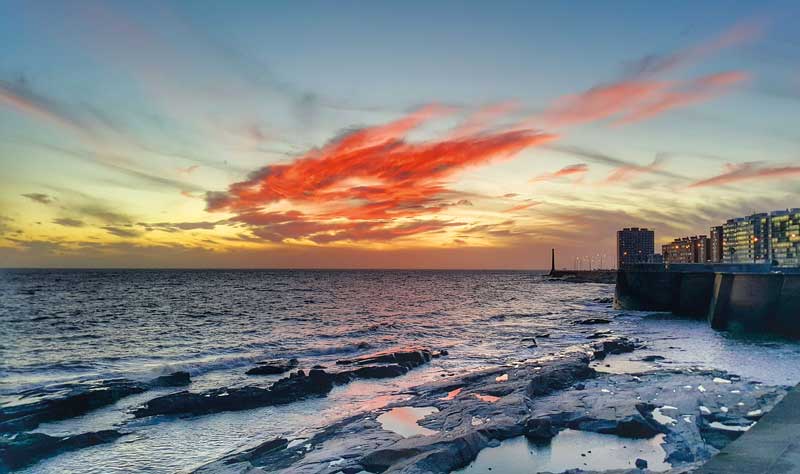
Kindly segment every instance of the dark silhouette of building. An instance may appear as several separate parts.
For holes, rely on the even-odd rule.
[[[654,253],[655,255],[654,231],[649,229],[635,227],[622,229],[617,232],[617,260],[618,268],[625,264],[642,263],[647,263],[652,260]]]
[[[715,263],[719,263],[723,261],[723,240],[724,230],[723,226],[715,226],[710,229],[709,243],[710,245],[709,257],[711,262]]]

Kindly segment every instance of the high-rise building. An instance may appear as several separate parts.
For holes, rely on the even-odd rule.
[[[662,254],[665,263],[704,263],[710,260],[710,250],[709,237],[702,236],[696,236],[679,238],[668,244],[662,245]]]
[[[710,245],[709,254],[709,260],[713,263],[718,263],[723,261],[723,226],[715,226],[710,228],[709,247]]]
[[[625,228],[617,232],[617,260],[618,268],[625,264],[640,263],[646,263],[650,261],[655,253],[654,231],[642,228]]]
[[[769,235],[769,242],[771,261],[780,266],[791,266],[796,267],[800,266],[800,209],[796,208],[783,211],[775,211],[770,214]]]
[[[723,262],[728,263],[766,263],[771,262],[769,248],[769,228],[770,216],[766,212],[745,217],[727,220],[723,227]]]

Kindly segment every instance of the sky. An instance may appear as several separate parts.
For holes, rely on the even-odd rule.
[[[423,268],[532,269],[549,267],[551,247],[556,249],[559,267],[574,268],[578,259],[613,265],[615,230],[633,226],[654,228],[658,247],[674,238],[704,233],[729,218],[800,205],[800,6],[795,1],[551,2],[256,2],[44,1],[0,0],[0,267],[333,268]]]

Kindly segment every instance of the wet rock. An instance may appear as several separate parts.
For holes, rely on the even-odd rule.
[[[289,371],[296,367],[299,363],[297,359],[293,358],[288,360],[273,360],[258,362],[257,366],[246,371],[246,375],[270,375],[281,374]]]
[[[142,393],[152,388],[180,386],[190,383],[189,373],[177,372],[172,374],[155,378],[149,382],[141,382],[124,379],[113,379],[73,385],[55,386],[22,394],[23,398],[41,398],[36,402],[12,406],[0,409],[0,432],[15,432],[35,429],[40,423],[65,419],[82,415],[88,412],[114,403],[127,396]]]
[[[601,331],[597,331],[587,337],[587,339],[599,339],[611,336],[612,332],[609,330],[605,330]]]
[[[303,370],[299,370],[275,382],[268,388],[249,386],[233,388],[219,388],[200,393],[184,391],[153,399],[132,412],[136,418],[161,415],[202,414],[244,410],[266,406],[284,404],[312,396],[325,396],[336,384],[344,384],[359,378],[370,379],[396,377],[405,374],[412,368],[431,360],[431,352],[424,349],[404,352],[389,352],[372,354],[347,361],[337,361],[338,365],[352,365],[356,367],[334,372],[313,368],[306,374]]]
[[[548,394],[558,390],[566,388],[581,380],[595,376],[595,371],[589,367],[590,360],[588,355],[580,354],[573,357],[558,360],[541,368],[540,370],[533,373],[527,386],[526,391],[527,396],[531,397],[535,397]]]
[[[224,464],[231,464],[253,460],[276,452],[285,449],[288,445],[289,441],[285,438],[277,437],[255,447],[236,454],[226,459]]]
[[[606,304],[613,304],[614,299],[612,298],[614,297],[598,297],[600,298],[596,298],[593,300],[595,303]]]
[[[549,419],[529,418],[524,422],[525,436],[535,441],[544,441],[552,439],[559,431],[557,427],[555,427]]]
[[[336,362],[337,365],[365,365],[387,363],[395,363],[411,368],[421,365],[431,360],[432,354],[430,350],[419,348],[411,348],[397,351],[383,351],[365,355],[351,359],[341,359]]]
[[[649,355],[641,358],[642,361],[647,362],[654,362],[658,361],[665,360],[665,357],[658,355]]]
[[[219,388],[200,393],[184,391],[152,399],[132,413],[137,418],[160,415],[203,414],[230,411],[237,411],[272,405],[284,404],[308,397],[326,395],[333,387],[334,377],[322,370],[312,369],[307,376],[301,369],[287,377],[279,380],[266,389],[253,386],[233,388]]]
[[[608,338],[594,343],[594,355],[596,359],[603,359],[608,355],[614,355],[632,352],[636,347],[636,343],[626,338],[619,337],[617,338]]]
[[[438,351],[433,351],[431,354],[433,358],[438,358],[444,356],[446,356],[450,353],[446,350],[440,350]]]
[[[105,443],[112,442],[123,435],[119,432],[112,430],[93,432],[64,437],[55,437],[40,433],[19,433],[12,437],[0,437],[0,472],[22,468],[43,459],[63,452],[70,451]]]
[[[582,325],[588,325],[607,324],[611,323],[611,320],[604,318],[590,318],[582,320],[576,322],[575,324]]]
[[[168,375],[161,376],[154,379],[150,382],[150,387],[176,387],[188,385],[191,383],[190,374],[184,371],[178,371],[180,372],[175,372]]]
[[[384,364],[380,365],[376,365],[360,367],[351,371],[344,372],[344,374],[350,375],[354,378],[364,378],[368,379],[381,378],[388,378],[403,375],[409,371],[408,367],[398,364]]]
[[[646,460],[639,458],[635,459],[635,464],[636,468],[641,469],[645,469],[648,467],[648,463]]]
[[[538,346],[538,343],[534,337],[526,337],[521,339],[521,342],[526,343],[527,343],[529,348],[536,347]]]

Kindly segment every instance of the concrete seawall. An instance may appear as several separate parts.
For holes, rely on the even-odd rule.
[[[618,273],[615,295],[615,306],[620,309],[652,311],[670,311],[676,314],[707,318],[712,327],[722,330],[778,332],[785,335],[800,336],[800,272],[796,269],[775,271],[763,265],[673,265],[669,267],[662,265],[632,265],[621,269]]]

